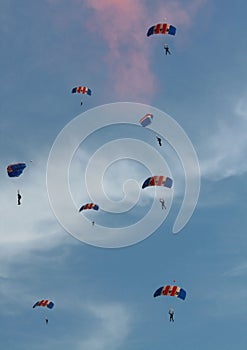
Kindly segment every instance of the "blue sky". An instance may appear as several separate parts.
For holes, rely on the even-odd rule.
[[[60,0],[2,0],[0,15],[1,80],[0,129],[1,162],[0,167],[1,206],[0,247],[0,338],[2,348],[13,350],[40,349],[135,350],[166,346],[178,349],[245,349],[247,341],[246,328],[247,315],[246,202],[246,166],[247,70],[246,65],[247,47],[245,34],[247,5],[245,1],[225,2],[205,0],[168,1]],[[70,190],[76,208],[94,196],[104,208],[114,208],[114,212],[87,213],[85,217],[77,215],[75,224],[64,200],[64,190],[58,177],[54,190],[63,214],[76,230],[81,219],[81,230],[98,239],[95,245],[89,245],[73,237],[58,220],[50,204],[46,184],[47,166],[50,152],[59,133],[77,117],[89,129],[95,128],[94,113],[102,111],[102,123],[107,120],[105,105],[120,102],[132,103],[135,114],[127,116],[131,124],[120,125],[122,110],[116,113],[116,124],[97,130],[81,143],[72,156],[69,177]],[[183,168],[174,149],[165,139],[160,149],[154,138],[163,126],[162,113],[169,115],[183,128],[197,153],[201,171],[201,187],[199,199],[192,217],[178,234],[172,234],[172,228],[182,202],[185,183]],[[129,226],[146,216],[153,207],[150,225],[161,220],[155,232],[142,241],[142,231],[136,229],[137,244],[115,249],[103,248],[96,245],[105,241],[107,235],[97,229],[101,225],[109,229]],[[139,191],[139,187],[152,169],[170,172],[175,181],[173,190]],[[187,291],[186,301],[168,297],[153,298],[153,292],[162,285],[172,284],[173,280]],[[176,37],[146,36],[147,28],[164,20],[177,27]],[[6,165],[24,160],[28,166],[23,175],[17,179],[7,178]],[[146,107],[156,112],[152,130],[140,127],[137,123]],[[78,85],[86,85],[92,89],[92,96],[83,96],[83,106],[79,105],[82,96],[71,94],[71,88]],[[54,300],[54,310],[32,309],[33,303],[42,298]],[[164,222],[158,198],[165,195],[169,207]],[[60,150],[63,155],[77,136],[72,134]],[[170,307],[175,308],[175,322],[170,325],[168,313]],[[162,49],[165,42],[169,44],[172,54],[166,57]],[[16,192],[19,187],[22,194],[22,205],[17,207]],[[92,184],[102,166],[102,182]],[[162,159],[162,163],[149,156],[149,152]],[[117,161],[112,160],[119,151],[121,155]],[[89,220],[96,220],[95,231]],[[55,166],[63,162],[62,155]],[[49,324],[45,325],[45,317],[49,317]]]

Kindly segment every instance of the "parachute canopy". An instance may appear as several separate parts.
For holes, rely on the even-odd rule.
[[[91,95],[92,91],[88,87],[84,86],[77,86],[79,87],[75,87],[72,89],[72,93],[77,93]]]
[[[139,122],[143,127],[145,127],[150,124],[151,124],[153,119],[153,115],[149,113],[147,114],[140,119]]]
[[[186,296],[186,291],[183,289],[177,286],[169,285],[165,285],[167,286],[163,286],[157,289],[153,295],[153,297],[156,297],[161,295],[168,296],[173,296],[179,298],[183,300],[185,300]]]
[[[19,177],[22,173],[25,168],[26,168],[26,164],[24,163],[18,163],[9,165],[8,164],[7,171],[9,177]]]
[[[154,34],[166,34],[175,35],[176,31],[176,27],[173,26],[169,24],[165,23],[159,23],[149,28],[147,34],[148,37]]]
[[[48,300],[39,300],[41,301],[37,301],[33,306],[33,308],[34,308],[38,306],[47,307],[47,308],[52,309],[54,307],[54,303],[52,301]]]
[[[154,177],[150,177],[145,180],[142,186],[142,190],[143,189],[150,186],[162,186],[170,188],[172,187],[173,181],[171,178],[164,176],[152,176]]]
[[[90,209],[99,210],[99,206],[96,204],[92,203],[88,203],[83,205],[82,205],[80,209],[79,210],[80,213],[83,209],[84,210]]]

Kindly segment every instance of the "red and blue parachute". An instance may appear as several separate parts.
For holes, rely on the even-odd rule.
[[[91,96],[92,92],[91,89],[85,86],[77,86],[79,87],[75,87],[72,89],[72,93],[86,94]]]
[[[170,177],[162,176],[154,176],[146,179],[142,185],[142,189],[143,189],[150,186],[162,186],[170,188],[172,187],[173,181]]]
[[[11,164],[7,166],[7,172],[9,177],[18,177],[22,174],[24,169],[26,168],[26,164],[24,163],[14,163],[16,164]]]
[[[89,203],[82,205],[80,209],[79,210],[80,213],[82,210],[86,210],[90,209],[99,210],[99,206],[96,204],[92,203]]]
[[[48,300],[39,300],[41,301],[37,301],[33,306],[33,308],[37,307],[38,306],[42,307],[46,307],[50,309],[52,309],[54,307],[54,303],[52,301]]]
[[[186,291],[182,288],[178,286],[171,285],[167,285],[159,288],[154,292],[153,297],[161,296],[162,295],[167,296],[171,296],[179,298],[183,300],[185,300],[186,296]]]
[[[143,127],[145,127],[150,124],[151,124],[153,119],[153,115],[150,113],[146,114],[139,120],[139,122]]]
[[[148,30],[147,35],[148,37],[154,34],[166,34],[175,35],[176,33],[176,27],[173,26],[169,24],[165,23],[158,23],[158,24],[151,26]]]

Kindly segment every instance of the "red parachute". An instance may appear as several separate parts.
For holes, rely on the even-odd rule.
[[[39,300],[41,301],[37,301],[33,306],[33,308],[38,307],[36,306],[46,307],[50,309],[52,309],[54,307],[54,303],[52,301],[48,300]]]
[[[185,300],[186,296],[186,291],[180,287],[179,286],[167,285],[159,288],[154,292],[153,297],[156,297],[162,295],[167,296],[171,296],[179,298],[183,300]]]
[[[162,186],[170,188],[172,187],[173,181],[170,177],[162,176],[152,176],[154,177],[150,177],[145,180],[142,186],[142,190],[143,189],[150,186]]]
[[[99,206],[96,204],[92,203],[89,203],[82,205],[80,209],[79,210],[80,213],[82,210],[86,210],[90,209],[99,210]]]

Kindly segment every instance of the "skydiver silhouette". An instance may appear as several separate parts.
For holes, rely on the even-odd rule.
[[[17,192],[17,204],[20,205],[21,205],[21,199],[22,197],[19,190]]]
[[[46,320],[46,324],[48,324],[48,319],[46,317],[45,322]]]
[[[174,310],[173,309],[169,309],[169,312],[168,312],[170,316],[170,323],[171,321],[174,322]]]
[[[159,144],[159,146],[162,146],[162,141],[160,137],[156,136],[156,138]]]
[[[92,222],[92,226],[94,226],[95,222],[93,220]]]
[[[164,44],[165,54],[168,55],[166,54],[171,54],[171,53],[167,44]]]
[[[164,199],[160,198],[160,202],[162,207],[162,211],[164,209],[166,209],[166,208],[165,204]]]

